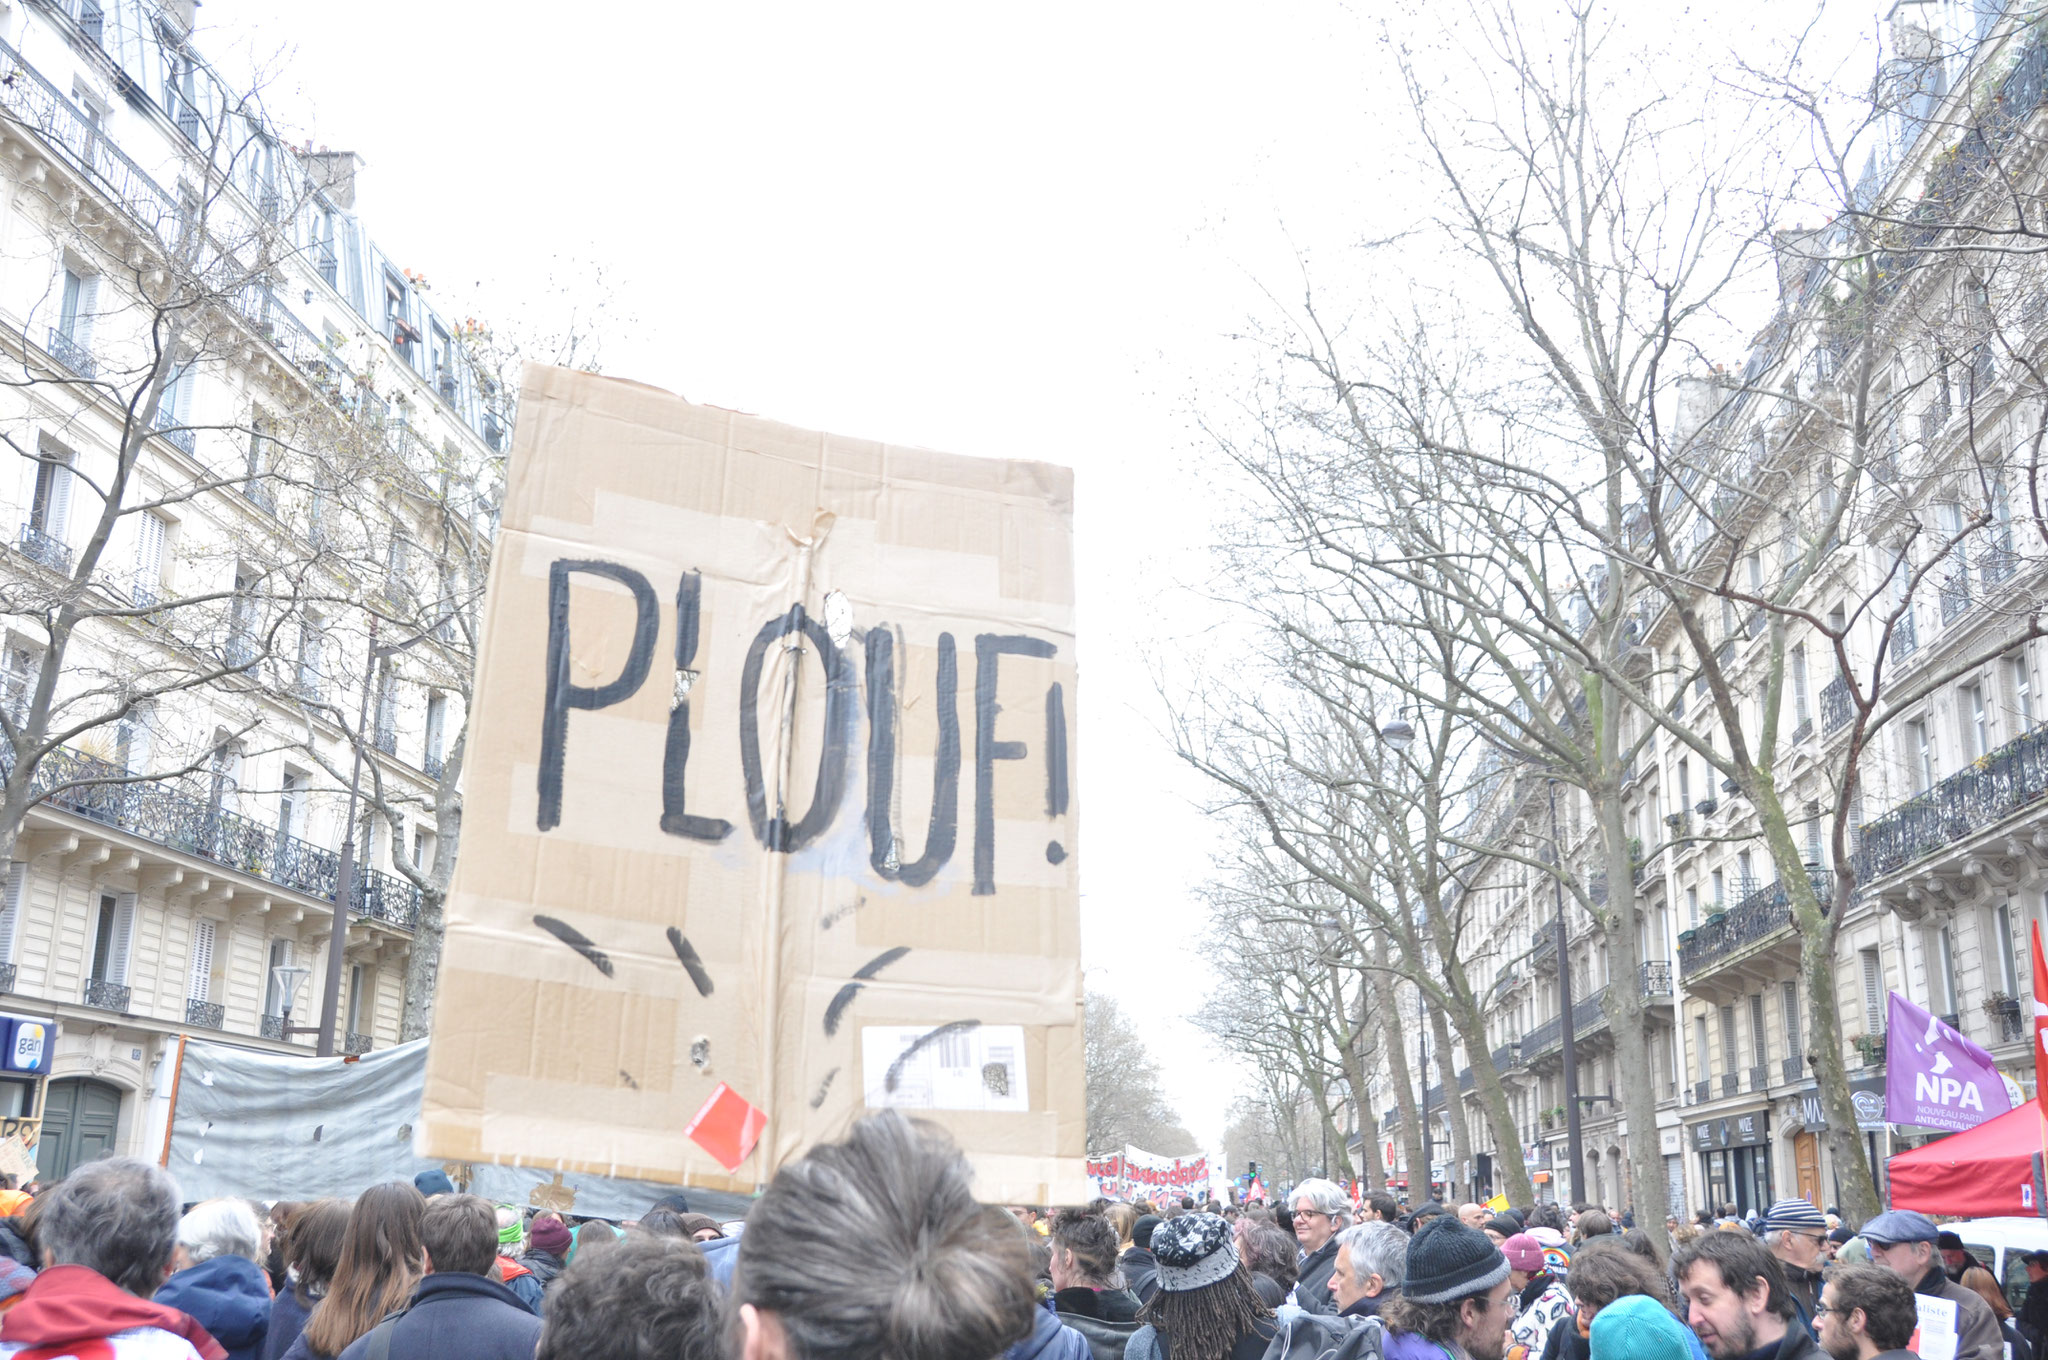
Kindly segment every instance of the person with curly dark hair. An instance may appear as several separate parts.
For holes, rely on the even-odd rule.
[[[710,1280],[703,1254],[685,1238],[636,1232],[586,1261],[579,1256],[558,1278],[548,1297],[549,1309],[534,1360],[720,1360],[724,1353],[720,1293]]]
[[[1052,1305],[1060,1320],[1087,1339],[1095,1360],[1121,1360],[1130,1337],[1138,1328],[1139,1298],[1123,1285],[1118,1262],[1119,1239],[1106,1216],[1081,1210],[1065,1210],[1054,1217],[1050,1228]]]

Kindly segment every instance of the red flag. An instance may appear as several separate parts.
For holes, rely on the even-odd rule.
[[[2036,922],[2031,926],[2034,1001],[2033,1014],[2034,1057],[2037,1085],[2037,1099],[2044,1116],[2048,1119],[2048,957],[2044,957],[2040,923]]]

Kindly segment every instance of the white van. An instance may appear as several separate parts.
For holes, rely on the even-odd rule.
[[[2018,1313],[2028,1289],[2028,1275],[2021,1257],[2028,1252],[2048,1250],[2048,1219],[2023,1217],[1993,1217],[1941,1223],[1942,1231],[1956,1233],[1971,1256],[1992,1271],[1999,1281],[2014,1312]]]

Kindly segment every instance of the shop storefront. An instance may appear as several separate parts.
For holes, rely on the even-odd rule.
[[[1768,1144],[1769,1116],[1765,1109],[1696,1122],[1687,1126],[1687,1141],[1698,1156],[1709,1210],[1718,1213],[1732,1203],[1741,1217],[1767,1209],[1774,1201]]]

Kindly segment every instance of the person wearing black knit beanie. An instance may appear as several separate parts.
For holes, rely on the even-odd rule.
[[[1381,1316],[1387,1329],[1384,1350],[1385,1360],[1500,1360],[1512,1311],[1508,1261],[1486,1234],[1445,1214],[1424,1221],[1409,1245],[1402,1294],[1384,1307]]]

